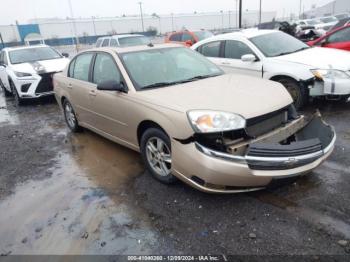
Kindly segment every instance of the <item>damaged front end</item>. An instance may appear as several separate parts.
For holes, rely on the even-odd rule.
[[[302,116],[298,116],[292,105],[271,113],[251,119],[247,120],[246,128],[239,130],[207,134],[196,134],[190,139],[193,141],[182,141],[182,143],[191,142],[195,142],[196,148],[201,152],[209,156],[242,164],[248,165],[251,170],[264,171],[272,171],[296,169],[314,162],[331,152],[334,147],[336,136],[334,128],[323,121],[319,112],[316,112],[309,120]],[[264,174],[269,175],[263,172],[258,172],[259,175]]]

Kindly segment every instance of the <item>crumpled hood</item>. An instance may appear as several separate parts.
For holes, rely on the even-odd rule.
[[[61,58],[57,59],[47,60],[31,62],[11,65],[11,66],[14,71],[33,74],[38,73],[35,69],[37,67],[42,68],[44,72],[56,72],[63,71],[69,62],[69,59],[65,58]]]
[[[350,52],[331,48],[314,47],[302,51],[291,54],[286,55],[275,58],[276,60],[280,60],[284,61],[297,63],[307,65],[313,68],[322,69],[326,69],[331,68],[340,70],[345,71],[350,71]]]
[[[216,110],[236,113],[241,115],[247,119],[272,112],[282,108],[292,103],[292,98],[286,90],[281,84],[267,80],[240,75],[228,74],[173,86],[147,90],[137,92],[137,96],[151,103],[174,110],[182,112],[199,109],[206,110]]]

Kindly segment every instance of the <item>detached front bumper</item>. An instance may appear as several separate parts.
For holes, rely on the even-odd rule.
[[[307,123],[294,133],[288,133],[288,130],[295,128],[296,124],[292,123],[290,127],[275,131],[270,136],[268,135],[261,139],[257,139],[246,145],[245,153],[240,155],[220,152],[208,148],[196,142],[184,145],[173,140],[173,170],[174,174],[184,181],[190,184],[194,187],[202,191],[216,193],[231,193],[252,191],[262,189],[268,185],[272,180],[305,174],[320,165],[332,152],[336,139],[336,135],[334,129],[322,121],[320,114],[315,114],[311,121]],[[295,141],[283,144],[276,141],[282,137],[279,133],[285,132],[284,136],[294,137]]]
[[[322,81],[316,80],[315,80],[313,84],[309,86],[310,95],[313,96],[345,96],[350,95],[350,79],[326,79]]]

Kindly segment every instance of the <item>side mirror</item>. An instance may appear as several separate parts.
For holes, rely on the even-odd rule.
[[[69,54],[67,53],[62,53],[62,56],[68,58],[69,56]]]
[[[111,91],[115,91],[127,93],[127,90],[123,82],[117,82],[113,80],[109,80],[101,83],[97,85],[97,90]]]
[[[192,46],[193,45],[193,41],[191,40],[186,40],[185,43],[187,46]]]
[[[257,57],[255,55],[251,54],[245,54],[247,55],[243,55],[241,58],[242,61],[245,62],[253,62],[257,61]]]

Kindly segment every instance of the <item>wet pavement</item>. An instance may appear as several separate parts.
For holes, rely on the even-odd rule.
[[[158,183],[145,171],[139,154],[109,141],[89,131],[73,134],[66,128],[61,112],[53,99],[31,102],[20,108],[15,107],[11,98],[6,99],[0,91],[0,253],[4,255],[11,254],[205,254],[310,254],[314,255],[331,254],[348,254],[350,250],[350,103],[344,104],[318,102],[309,106],[307,114],[319,107],[327,122],[336,127],[338,138],[334,153],[324,164],[307,176],[272,189],[247,194],[227,195],[216,195],[204,194],[181,183],[169,186]]]

